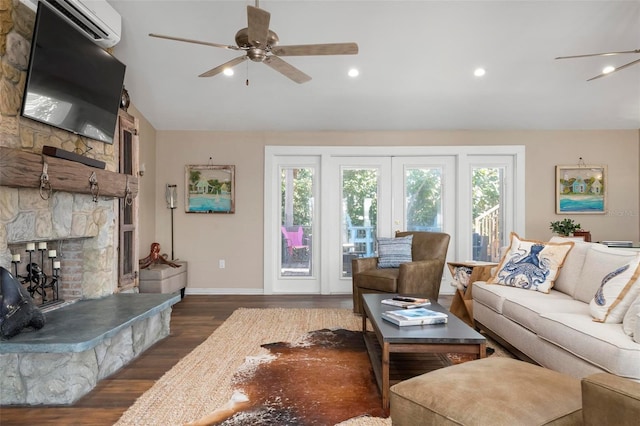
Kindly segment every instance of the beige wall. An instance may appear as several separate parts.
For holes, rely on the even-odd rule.
[[[619,131],[433,131],[411,132],[311,132],[305,133],[158,131],[156,141],[156,170],[155,199],[156,219],[155,238],[166,253],[170,253],[170,213],[164,202],[164,188],[167,183],[178,184],[180,202],[175,212],[175,241],[174,250],[176,257],[189,262],[189,288],[199,292],[262,292],[263,283],[263,185],[264,147],[268,145],[412,146],[455,145],[524,145],[526,149],[526,238],[547,239],[551,236],[548,223],[568,216],[555,214],[555,165],[574,165],[582,157],[587,164],[606,164],[609,171],[609,213],[604,215],[572,215],[575,219],[591,232],[594,240],[611,239],[640,240],[639,202],[640,186],[640,133],[636,130]],[[184,209],[184,167],[188,164],[207,164],[211,156],[214,164],[232,164],[236,166],[236,214],[185,214]],[[218,269],[218,259],[226,259],[226,269]],[[150,241],[149,235],[141,235],[142,241]],[[147,161],[147,174],[151,166]]]

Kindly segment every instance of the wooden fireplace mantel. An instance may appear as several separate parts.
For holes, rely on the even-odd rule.
[[[6,147],[0,147],[0,185],[9,187],[32,188],[40,188],[40,180],[43,170],[43,159],[47,164],[47,172],[52,191],[61,191],[75,193],[92,194],[89,180],[94,172],[99,188],[99,196],[103,196],[123,198],[127,195],[126,191],[127,185],[132,197],[137,197],[139,181],[137,176],[123,174],[91,167],[76,162]]]

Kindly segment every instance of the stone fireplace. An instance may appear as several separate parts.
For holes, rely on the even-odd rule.
[[[3,211],[0,220],[0,235],[6,235],[6,249],[2,255],[1,265],[15,274],[16,266],[18,275],[26,276],[30,253],[33,262],[39,264],[47,275],[51,275],[52,266],[48,256],[48,250],[56,250],[56,261],[60,262],[58,291],[60,299],[71,301],[84,298],[97,298],[113,293],[117,287],[115,243],[117,200],[104,199],[93,202],[91,196],[82,194],[54,193],[50,200],[42,200],[38,190],[0,187],[0,203]],[[47,242],[47,251],[43,253],[37,250],[31,253],[25,251],[29,242],[34,242],[37,248],[39,242]],[[20,255],[20,263],[14,264],[10,261],[16,255]]]
[[[177,294],[124,294],[118,286],[119,267],[118,254],[120,199],[137,195],[137,176],[119,174],[119,146],[91,140],[21,117],[20,112],[28,65],[35,13],[16,0],[0,0],[0,136],[0,266],[25,277],[28,258],[41,265],[46,275],[53,272],[48,250],[55,251],[55,261],[60,261],[58,296],[66,301],[76,301],[46,313],[46,324],[42,329],[18,334],[0,345],[0,404],[58,405],[72,403],[95,387],[98,381],[118,370],[159,340],[169,335],[171,306],[181,300]],[[57,158],[42,155],[44,145],[76,153],[105,162],[105,171]],[[45,161],[47,165],[52,191],[42,194],[38,188]],[[92,175],[100,182],[100,194],[95,197],[87,192]],[[137,292],[133,284],[130,291]]]
[[[28,254],[25,250],[28,242],[47,242],[48,247],[57,251],[61,263],[60,278],[60,294],[63,299],[97,298],[114,293],[117,289],[117,244],[118,200],[114,198],[99,197],[95,203],[90,195],[57,191],[54,187],[50,199],[42,199],[39,189],[9,187],[0,185],[0,265],[14,273],[14,266],[11,262],[13,254],[21,254],[21,261],[17,272],[25,274]],[[2,66],[0,77],[0,147],[40,154],[46,145],[70,151],[78,151],[106,163],[106,170],[117,171],[118,165],[117,146],[88,139],[23,118],[19,116],[29,59],[30,43],[36,14],[17,0],[0,1],[0,20],[3,24],[0,33],[0,59]]]

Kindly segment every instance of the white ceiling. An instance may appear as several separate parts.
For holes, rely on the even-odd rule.
[[[246,25],[246,6],[254,1],[108,0],[122,16],[122,39],[113,54],[127,65],[125,84],[133,102],[157,130],[250,130],[273,131],[472,129],[640,129],[640,64],[588,83],[607,64],[618,66],[640,58],[639,54],[554,61],[555,56],[640,49],[640,1],[408,1],[262,0],[259,6],[271,13],[271,29],[279,35],[281,45],[346,42],[358,42],[360,54],[353,56],[290,57],[282,58],[314,78],[308,83],[298,85],[263,64],[247,61],[235,67],[236,75],[201,78],[197,75],[242,54],[236,51],[148,37],[149,32],[232,45],[236,31]],[[347,76],[349,67],[358,67],[360,75],[356,80]],[[481,65],[487,72],[483,78],[474,77],[473,70]]]

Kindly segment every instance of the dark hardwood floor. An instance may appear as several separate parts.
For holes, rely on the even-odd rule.
[[[239,307],[254,308],[288,307],[307,308],[352,308],[351,295],[311,296],[197,296],[187,295],[182,301],[174,305],[171,320],[171,331],[170,335],[150,348],[128,365],[111,376],[99,382],[94,390],[70,406],[0,406],[0,425],[110,425],[116,422],[125,411],[168,370],[204,340]]]
[[[252,308],[352,308],[351,295],[335,295],[325,296],[315,295],[241,296],[221,295],[203,296],[187,295],[182,301],[174,305],[171,320],[171,331],[170,335],[150,348],[129,364],[111,376],[99,382],[95,389],[71,406],[0,406],[0,425],[110,425],[116,422],[125,411],[168,370],[203,341],[239,307]],[[447,307],[451,301],[451,296],[442,296],[438,302]]]

